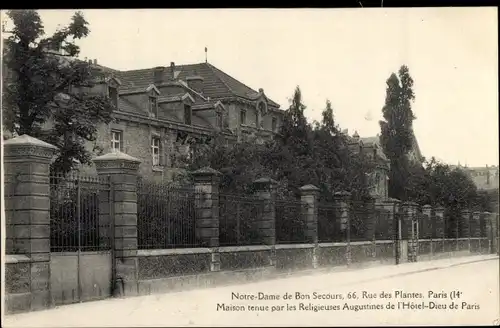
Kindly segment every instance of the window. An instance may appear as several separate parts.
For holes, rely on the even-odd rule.
[[[240,124],[246,124],[246,112],[245,110],[241,110],[240,113]]]
[[[149,111],[152,117],[157,117],[157,98],[155,97],[149,97]]]
[[[217,114],[216,112],[216,125],[218,128],[222,128],[222,113],[218,112]]]
[[[118,108],[118,92],[116,88],[111,86],[109,87],[108,88],[108,95],[112,103],[115,107],[116,108]]]
[[[259,114],[257,110],[255,113],[255,126],[258,127],[259,125]]]
[[[121,131],[112,131],[111,142],[111,150],[114,152],[118,151],[122,151],[122,142],[123,140]]]
[[[160,164],[160,138],[156,137],[153,137],[151,141],[152,155],[152,160],[153,166],[159,166]]]
[[[191,125],[191,121],[192,115],[191,106],[186,104],[184,106],[184,123],[188,125]]]
[[[272,131],[275,132],[276,132],[277,128],[277,121],[276,117],[273,117],[272,120]]]

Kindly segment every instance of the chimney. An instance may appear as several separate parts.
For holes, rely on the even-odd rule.
[[[92,59],[89,59],[88,62],[91,66],[92,64]]]
[[[94,59],[94,65],[97,65],[97,59]]]
[[[158,85],[163,83],[163,77],[165,69],[165,67],[161,66],[159,66],[154,68],[154,84],[158,84]]]
[[[176,63],[172,62],[170,64],[170,76],[171,80],[175,80],[175,64]]]
[[[187,83],[190,88],[198,92],[198,93],[202,93],[204,78],[198,75],[194,75],[196,76],[190,76],[186,78]]]

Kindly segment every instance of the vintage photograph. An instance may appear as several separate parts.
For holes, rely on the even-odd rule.
[[[309,326],[498,325],[500,317],[499,236],[498,25],[497,7],[365,8],[325,9],[139,9],[1,10],[2,230],[2,327],[180,327]]]

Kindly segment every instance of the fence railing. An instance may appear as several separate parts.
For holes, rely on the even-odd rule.
[[[110,240],[111,233],[110,226],[109,208],[102,208],[100,200],[109,196],[111,186],[109,178],[78,176],[71,175],[67,176],[50,176],[50,243],[52,252],[100,251],[109,250],[111,245]]]
[[[200,247],[204,245],[196,238],[196,202],[200,200],[204,195],[195,192],[193,188],[173,188],[157,183],[139,180],[137,186],[137,215],[138,249],[164,249],[194,247]]]
[[[262,238],[259,227],[259,223],[263,217],[265,204],[263,199],[246,195],[220,194],[219,197],[219,241],[221,246],[254,245],[262,244]]]
[[[316,211],[308,211],[309,205],[298,199],[263,199],[253,195],[241,195],[223,193],[209,194],[194,191],[194,187],[176,188],[159,183],[139,179],[137,183],[137,236],[139,249],[164,249],[202,247],[206,246],[197,235],[197,216],[205,210],[218,210],[218,224],[219,244],[223,246],[264,245],[265,231],[271,223],[267,218],[274,215],[274,227],[277,244],[311,243],[311,234],[307,232],[309,216],[316,212],[318,241],[323,243],[407,239],[411,237],[409,233],[418,227],[418,238],[423,240],[432,239],[444,239],[485,238],[488,232],[487,220],[483,214],[470,218],[448,211],[441,217],[437,217],[434,212],[420,209],[414,214],[403,211],[394,212],[394,208],[370,202],[356,201],[346,202],[347,206],[334,202],[318,202]],[[51,252],[94,251],[109,250],[111,246],[111,217],[113,202],[113,186],[109,178],[76,176],[50,176]],[[207,197],[217,197],[207,203]],[[399,228],[402,234],[398,238]]]
[[[327,243],[328,242],[342,242],[346,241],[346,238],[348,219],[349,221],[347,211],[342,211],[342,207],[337,204],[325,203],[318,203],[318,241]]]
[[[309,241],[306,235],[306,217],[305,212],[307,205],[298,200],[284,200],[280,199],[275,201],[275,219],[276,243],[281,244],[307,243]]]

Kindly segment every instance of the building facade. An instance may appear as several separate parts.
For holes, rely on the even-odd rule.
[[[378,136],[376,137],[360,138],[359,134],[356,131],[352,136],[348,136],[350,150],[356,153],[362,153],[375,164],[373,171],[367,173],[368,177],[368,182],[370,190],[370,195],[378,202],[382,202],[388,200],[388,188],[390,164],[381,147]]]
[[[278,130],[282,121],[283,113],[278,104],[267,97],[263,89],[254,90],[209,63],[203,63],[188,65],[178,65],[171,63],[169,67],[156,67],[148,69],[120,71],[98,65],[96,61],[90,61],[99,81],[89,92],[107,95],[115,104],[117,109],[113,114],[114,122],[100,125],[97,140],[87,147],[97,155],[113,151],[121,151],[141,160],[140,175],[162,180],[171,180],[174,174],[179,172],[192,155],[197,144],[208,142],[215,132],[223,134],[228,142],[237,142],[251,137],[258,142],[262,142],[272,137]],[[80,170],[90,174],[95,168],[81,166]]]

